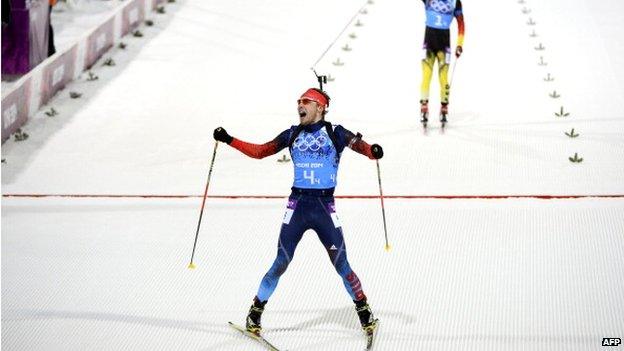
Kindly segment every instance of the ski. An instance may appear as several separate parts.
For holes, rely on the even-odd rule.
[[[370,330],[366,330],[365,332],[366,342],[366,346],[365,350],[368,351],[372,350],[374,346],[374,342],[376,337],[379,325],[379,321],[377,318],[372,328]]]
[[[262,345],[266,348],[271,351],[280,351],[278,348],[273,345],[267,340],[262,336],[258,334],[250,332],[244,328],[238,325],[231,322],[228,322],[229,326],[238,331],[244,335],[256,341]]]

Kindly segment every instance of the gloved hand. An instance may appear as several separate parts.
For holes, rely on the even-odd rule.
[[[372,146],[371,144],[371,153],[374,159],[381,159],[383,156],[383,150],[381,146],[377,144],[373,144]]]
[[[219,127],[214,130],[213,135],[214,139],[218,141],[225,142],[223,143],[229,144],[233,141],[233,137],[229,135],[225,129],[221,127]]]
[[[457,46],[455,51],[455,55],[458,59],[460,57],[463,52],[463,50],[462,46]]]

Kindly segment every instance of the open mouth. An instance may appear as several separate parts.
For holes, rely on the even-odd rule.
[[[299,110],[298,108],[298,112],[301,119],[302,118],[306,116],[307,114],[306,110],[304,108],[300,108]]]

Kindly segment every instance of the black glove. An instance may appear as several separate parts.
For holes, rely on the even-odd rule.
[[[372,146],[371,144],[371,153],[374,159],[381,159],[383,156],[383,150],[381,146],[377,144],[373,144]]]
[[[234,138],[228,134],[224,128],[220,127],[219,127],[214,130],[213,135],[214,139],[218,141],[225,142],[223,143],[230,144]]]

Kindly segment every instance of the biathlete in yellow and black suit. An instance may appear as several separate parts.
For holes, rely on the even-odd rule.
[[[422,0],[425,6],[426,18],[426,26],[423,47],[424,56],[422,60],[422,71],[423,75],[421,87],[421,122],[426,123],[428,119],[428,111],[429,93],[434,64],[437,59],[440,88],[440,99],[441,103],[440,116],[441,123],[446,123],[446,117],[448,113],[448,107],[450,90],[450,86],[448,80],[448,72],[451,58],[450,41],[450,28],[453,18],[457,18],[458,28],[457,44],[454,56],[459,57],[463,51],[462,47],[464,38],[464,21],[461,0]]]

